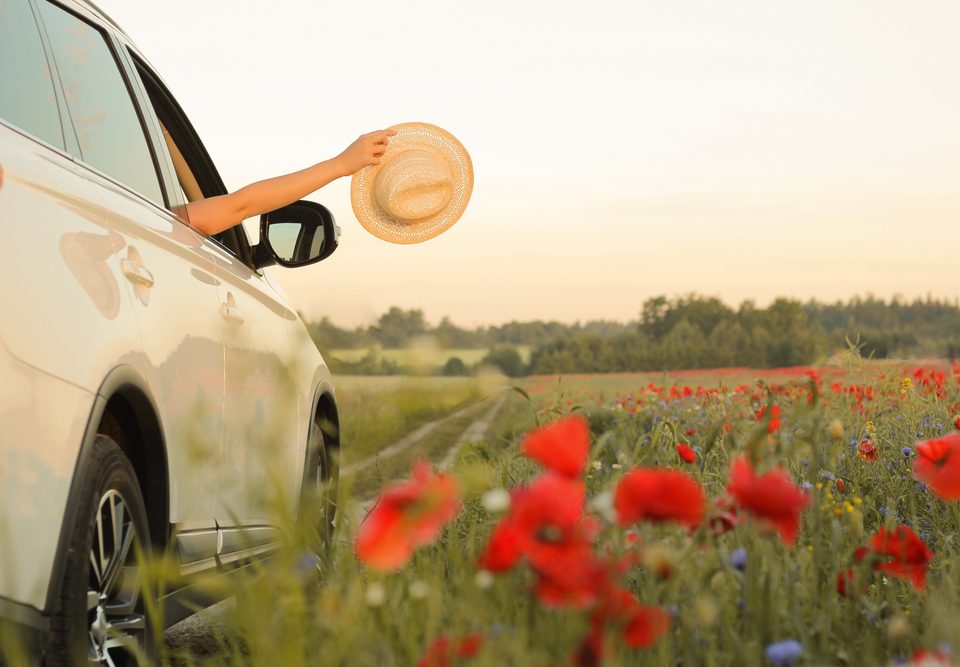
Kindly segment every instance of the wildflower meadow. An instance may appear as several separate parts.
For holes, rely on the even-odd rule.
[[[324,549],[295,517],[287,517],[289,544],[242,582],[235,601],[216,621],[213,637],[204,651],[160,645],[160,662],[172,665],[478,665],[952,665],[960,639],[960,363],[915,366],[858,361],[844,366],[781,369],[753,375],[743,370],[679,374],[530,378],[507,390],[509,399],[487,437],[459,448],[453,463],[443,469],[425,457],[412,463],[405,478],[387,483],[373,498],[355,498],[349,477],[341,480],[336,536]]]
[[[466,593],[447,579],[429,578],[443,621],[423,636],[421,665],[492,664],[824,665],[951,664],[960,626],[956,538],[960,492],[960,365],[947,368],[792,369],[803,374],[786,382],[702,386],[649,384],[605,400],[593,394],[583,405],[565,399],[545,412],[555,416],[489,463],[500,485],[473,499],[466,481],[463,509],[434,548],[415,554],[417,543],[433,541],[454,511],[453,477],[417,471],[413,481],[388,488],[360,527],[355,554],[372,571],[382,572],[369,584],[392,591],[389,602],[397,612],[413,604],[411,584],[426,576],[423,567],[444,570],[446,578],[472,579],[477,590]],[[455,598],[467,594],[467,609]]]

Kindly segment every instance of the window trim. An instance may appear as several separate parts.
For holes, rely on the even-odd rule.
[[[130,80],[129,75],[118,53],[112,30],[104,25],[95,16],[85,16],[55,0],[35,0],[34,14],[40,28],[45,46],[49,50],[48,57],[49,65],[55,74],[56,82],[55,86],[62,92],[63,86],[59,65],[54,54],[47,30],[38,3],[45,2],[56,7],[81,21],[100,34],[121,78],[135,113],[146,143],[161,196],[164,200],[162,204],[154,201],[142,193],[88,162],[83,156],[76,133],[76,129],[68,101],[63,97],[65,115],[61,114],[62,122],[70,127],[74,138],[77,154],[72,156],[75,163],[105,177],[140,199],[164,210],[169,209],[170,204],[168,194],[161,171],[156,149],[151,140],[145,117]]]
[[[69,155],[72,144],[69,139],[76,139],[72,135],[73,131],[72,123],[68,134],[64,112],[65,100],[60,87],[59,75],[53,64],[53,54],[47,39],[46,31],[39,16],[39,11],[33,0],[22,0],[33,20],[34,27],[38,37],[50,77],[50,84],[53,91],[57,118],[60,126],[62,145],[57,145],[6,119],[0,117],[0,123],[26,137],[38,142],[42,145]]]
[[[126,51],[144,88],[152,111],[159,124],[161,114],[158,107],[166,119],[164,124],[189,166],[205,197],[227,194],[227,190],[212,159],[187,115],[160,78],[137,51],[126,43]],[[253,270],[260,274],[254,267],[252,249],[241,223],[228,229],[214,237],[208,237]],[[232,240],[234,247],[222,241],[223,237]],[[156,98],[150,93],[151,89],[155,92]]]

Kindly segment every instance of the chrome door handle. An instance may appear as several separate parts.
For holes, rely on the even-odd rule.
[[[151,272],[144,266],[128,258],[121,259],[121,268],[124,275],[131,283],[146,287],[151,287],[154,283],[154,278]]]
[[[234,324],[241,324],[244,322],[240,309],[235,305],[231,305],[227,303],[220,303],[220,313],[222,318],[227,321]]]

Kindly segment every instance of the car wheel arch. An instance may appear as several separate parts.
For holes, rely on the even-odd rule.
[[[167,548],[169,539],[169,477],[164,436],[157,409],[146,382],[132,366],[122,365],[113,368],[105,377],[98,390],[88,418],[75,466],[58,542],[58,547],[45,606],[47,610],[54,608],[54,597],[66,566],[65,541],[69,537],[70,528],[76,521],[76,498],[79,491],[77,482],[85,466],[89,465],[94,441],[100,433],[116,440],[134,468],[148,512],[148,521],[154,549],[161,550]]]
[[[313,421],[320,427],[323,434],[325,443],[330,443],[327,445],[338,450],[340,445],[340,426],[339,415],[334,398],[329,392],[321,392],[315,404]]]

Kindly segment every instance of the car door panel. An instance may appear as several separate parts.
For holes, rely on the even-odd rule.
[[[218,313],[216,269],[211,251],[212,242],[195,233],[171,214],[103,178],[99,188],[110,223],[125,240],[125,250],[115,257],[133,299],[143,348],[141,367],[157,403],[166,440],[170,483],[170,520],[179,531],[204,530],[214,526],[213,516],[223,419],[223,323]]]
[[[0,407],[0,544],[5,545],[0,565],[0,597],[28,601],[39,609],[43,607],[84,430],[102,380],[115,365],[134,362],[140,345],[136,321],[113,257],[122,247],[122,239],[108,224],[88,182],[72,159],[0,123],[0,219],[4,222],[5,238],[0,247],[0,259],[7,277],[0,285]]]
[[[296,481],[302,468],[305,439],[301,437],[299,423],[303,418],[298,408],[287,325],[297,317],[264,279],[224,248],[216,255],[220,282],[221,313],[228,324],[224,337],[225,355],[224,452],[214,516],[221,528],[233,526],[266,526],[281,507],[289,509],[298,490]],[[242,540],[229,542],[239,547]]]

